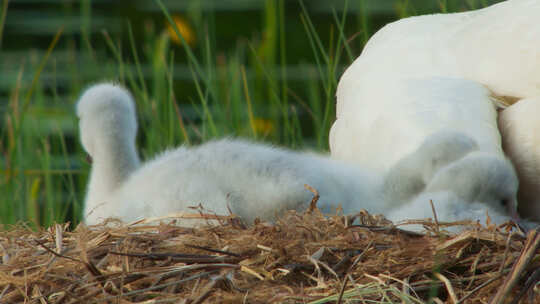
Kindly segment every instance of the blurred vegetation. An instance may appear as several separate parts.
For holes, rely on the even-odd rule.
[[[191,1],[155,0],[120,1],[90,0],[1,0],[0,20],[0,225],[23,221],[34,227],[65,221],[79,223],[89,167],[84,161],[84,153],[78,143],[77,122],[72,108],[82,89],[92,83],[107,80],[117,81],[127,86],[136,98],[140,127],[138,143],[142,157],[146,159],[165,148],[182,144],[197,144],[212,138],[227,136],[241,136],[296,148],[327,150],[328,131],[334,117],[334,94],[339,76],[360,52],[370,35],[386,23],[412,15],[439,12],[455,12],[483,7],[498,1],[478,0],[445,1],[403,0],[311,0],[307,1],[263,0],[195,0]]]

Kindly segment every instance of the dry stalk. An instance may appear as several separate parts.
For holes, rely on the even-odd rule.
[[[311,213],[312,212],[317,209],[317,203],[320,197],[319,192],[314,188],[307,184],[304,184],[304,186],[307,190],[311,191],[314,195],[311,201],[307,212]]]
[[[519,258],[512,268],[511,272],[505,281],[503,285],[498,291],[490,302],[490,304],[494,304],[503,303],[504,301],[509,295],[523,273],[525,273],[526,268],[531,260],[534,256],[537,250],[540,245],[540,235],[539,233],[540,227],[529,232],[525,246]]]

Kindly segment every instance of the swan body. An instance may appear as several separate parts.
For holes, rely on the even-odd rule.
[[[355,90],[350,84],[364,82],[370,83],[371,77],[418,77],[447,76],[467,79],[484,85],[497,95],[521,98],[540,96],[540,28],[537,23],[540,18],[540,0],[508,0],[482,9],[457,13],[416,16],[402,19],[386,25],[371,37],[364,48],[360,57],[346,70],[341,80],[348,89]],[[338,100],[340,91],[345,91],[342,84],[338,90]]]
[[[400,79],[382,78],[372,84],[367,82],[351,83],[354,79],[344,75],[340,81],[337,94],[338,116],[330,131],[330,146],[332,157],[346,161],[353,162],[379,172],[385,172],[402,158],[419,148],[426,138],[440,131],[464,133],[476,142],[480,150],[502,155],[500,135],[497,128],[496,110],[490,98],[490,93],[484,86],[468,80],[450,77],[408,78]],[[341,104],[342,111],[338,111]]]
[[[540,97],[523,99],[516,103],[501,111],[499,115],[499,128],[501,133],[503,148],[505,152],[512,161],[516,169],[520,182],[518,194],[519,208],[519,212],[523,217],[540,222],[540,131],[540,121],[539,117],[540,113]]]
[[[184,211],[194,213],[189,207],[201,204],[207,210],[221,215],[236,214],[248,223],[257,217],[266,220],[271,220],[282,211],[290,209],[302,210],[308,206],[314,195],[304,187],[304,183],[316,189],[320,195],[318,206],[324,212],[332,212],[340,204],[346,214],[361,206],[377,214],[383,211],[378,193],[381,182],[378,175],[352,167],[326,157],[300,153],[245,141],[228,139],[213,141],[197,147],[181,147],[168,151],[141,165],[135,147],[135,141],[137,125],[133,100],[127,91],[119,86],[111,84],[99,84],[86,90],[79,99],[77,106],[82,144],[93,160],[84,211],[86,224],[96,224],[111,216],[127,221],[148,217],[164,216],[171,213]],[[180,224],[193,225],[199,223],[190,219]]]

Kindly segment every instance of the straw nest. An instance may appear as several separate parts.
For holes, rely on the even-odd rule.
[[[357,225],[350,225],[352,218],[339,215],[324,217],[315,209],[302,214],[294,212],[287,213],[275,223],[257,222],[247,228],[232,217],[221,217],[216,223],[195,229],[179,227],[173,223],[149,223],[125,224],[110,222],[106,225],[88,227],[82,224],[70,232],[67,224],[58,224],[46,230],[35,231],[19,226],[0,231],[0,249],[2,256],[0,267],[0,303],[304,303],[424,303],[430,298],[436,303],[540,303],[540,294],[535,290],[540,273],[540,255],[536,250],[540,242],[540,233],[534,230],[525,235],[507,226],[498,227],[469,224],[467,230],[457,235],[445,234],[443,223],[424,221],[426,235],[403,232],[384,219],[362,212],[356,215]]]

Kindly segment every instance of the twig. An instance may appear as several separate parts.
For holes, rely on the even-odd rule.
[[[225,280],[226,274],[227,276],[229,272],[222,274],[221,275],[212,277],[209,283],[203,288],[204,292],[203,292],[190,304],[197,304],[201,303],[210,296],[210,294],[216,285],[222,281]]]
[[[364,255],[370,248],[373,242],[373,240],[370,241],[370,242],[362,252],[355,259],[344,275],[344,279],[341,287],[337,302],[335,303],[340,304],[342,304],[341,303],[346,286],[350,271],[352,270]]]
[[[539,227],[529,232],[527,240],[524,248],[519,258],[512,268],[510,273],[502,286],[498,291],[493,299],[488,303],[493,304],[503,303],[504,301],[511,292],[513,288],[517,283],[520,277],[525,270],[535,253],[540,244],[540,234],[538,233]]]
[[[146,254],[142,253],[126,253],[110,251],[107,253],[111,254],[131,257],[135,257],[153,260],[163,260],[170,259],[176,262],[191,263],[232,263],[236,262],[240,259],[235,257],[230,257],[207,255],[186,254],[176,253],[150,253]]]
[[[418,298],[418,295],[413,287],[408,283],[408,279],[402,280],[400,280],[394,277],[384,274],[380,273],[379,276],[385,278],[392,280],[401,284],[402,284],[403,289],[405,289],[408,291],[405,293],[410,294],[409,290],[412,290],[415,296]]]
[[[437,234],[440,232],[438,219],[437,216],[434,205],[432,200],[430,198],[430,204],[432,209],[432,213],[433,213],[435,225]]]
[[[512,237],[515,235],[515,232],[513,232],[508,235],[508,236],[505,249],[503,256],[502,262],[499,269],[499,273],[502,273],[507,258],[509,253]]]
[[[515,304],[519,303],[520,300],[530,289],[532,287],[540,280],[540,268],[535,269],[532,273],[527,279],[522,289],[518,295],[514,298],[510,304]]]
[[[476,292],[495,281],[501,278],[503,275],[504,274],[500,273],[499,274],[490,279],[485,282],[481,284],[475,288],[470,292],[459,300],[456,304],[460,304],[470,297]]]
[[[188,244],[184,244],[184,246],[192,248],[197,249],[203,250],[211,252],[223,254],[240,258],[241,256],[238,254],[227,251],[219,250],[201,246]]]
[[[337,304],[341,304],[341,303],[344,293],[347,283],[348,277],[346,274],[345,276],[341,286],[337,301],[336,302]]]
[[[307,190],[311,191],[314,195],[310,203],[310,205],[308,209],[308,213],[310,213],[314,211],[317,207],[317,203],[320,197],[319,192],[314,188],[307,184],[304,184],[304,186]]]
[[[123,293],[122,295],[123,297],[130,296],[142,293],[149,291],[156,290],[164,288],[182,283],[203,277],[219,271],[220,270],[213,270],[205,272],[196,274],[186,278],[176,281],[153,286],[146,288]],[[111,296],[100,299],[100,301],[104,301],[114,299],[118,299],[118,296],[114,295],[115,296]]]
[[[103,276],[101,272],[91,263],[87,262],[74,258],[60,254],[49,248],[42,242],[38,240],[34,240],[35,242],[47,251],[56,256],[62,258],[74,261],[83,264],[92,275],[99,278],[100,282],[103,280]]]
[[[5,286],[0,294],[0,301],[6,293],[10,286],[10,284],[6,284],[6,286]]]
[[[441,281],[443,282],[452,301],[455,304],[459,301],[458,300],[455,293],[451,283],[445,276],[440,273],[435,273],[434,275]]]
[[[424,234],[412,231],[401,229],[395,226],[386,227],[384,226],[377,226],[369,225],[358,224],[354,225],[350,225],[345,229],[358,228],[364,228],[374,232],[383,232],[387,234],[395,234],[398,232],[402,234],[403,234],[414,237],[422,237],[426,236]]]

